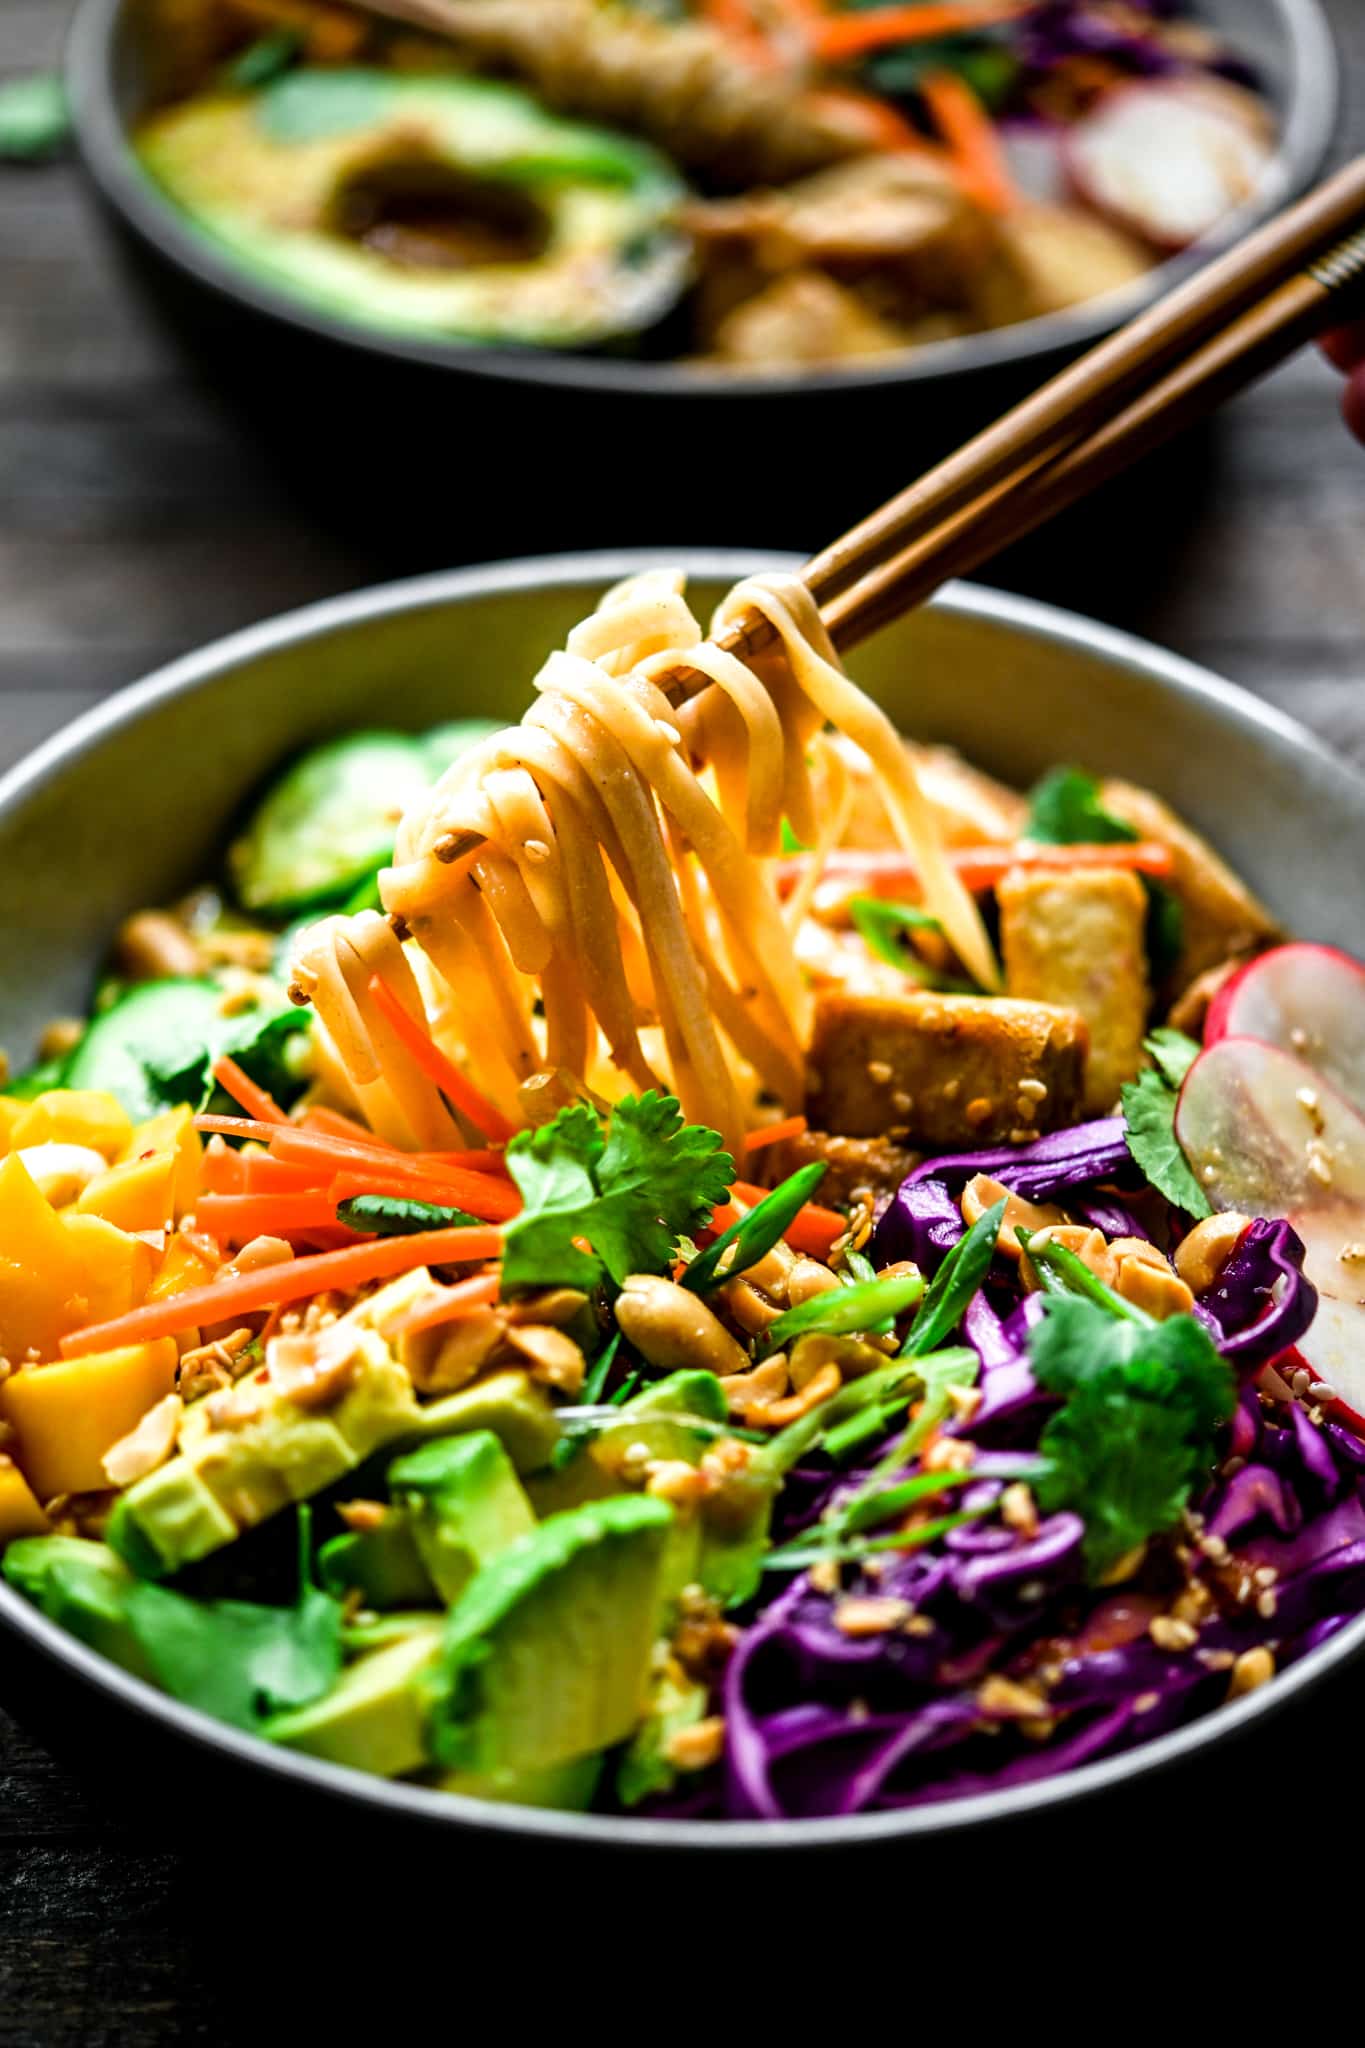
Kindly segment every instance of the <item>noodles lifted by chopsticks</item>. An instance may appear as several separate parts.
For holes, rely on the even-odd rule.
[[[905,748],[887,718],[842,671],[809,591],[794,575],[757,576],[737,586],[719,610],[715,630],[758,612],[776,629],[772,649],[745,662],[705,641],[676,572],[650,571],[613,588],[544,665],[523,721],[469,750],[404,818],[380,895],[404,943],[373,913],[314,926],[297,948],[293,967],[376,1130],[398,1142],[439,1143],[445,1106],[431,1083],[407,1074],[367,990],[375,972],[493,1103],[525,1119],[524,1085],[550,1070],[570,1089],[673,1088],[690,1120],[712,1125],[737,1147],[762,1093],[794,1111],[804,1099],[809,1000],[792,944],[806,894],[782,911],[774,883],[784,818],[812,853],[811,878],[844,829],[849,807],[847,768],[824,728],[844,734],[872,758],[896,829],[920,868],[925,904],[977,980],[996,987],[996,966],[975,906],[951,867]],[[696,677],[693,694],[674,704],[680,673]]]

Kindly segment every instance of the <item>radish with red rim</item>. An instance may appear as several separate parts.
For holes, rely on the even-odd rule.
[[[1337,948],[1299,941],[1273,949],[1248,963],[1221,988],[1210,1006],[1204,1033],[1206,1047],[1229,1037],[1256,1039],[1290,1052],[1317,1071],[1365,1115],[1365,967]]]
[[[1231,211],[1251,199],[1271,160],[1274,145],[1258,101],[1236,88],[1187,79],[1138,82],[1106,94],[1092,111],[1067,131],[1063,143],[1068,172],[1078,195],[1099,212],[1157,248],[1173,254],[1206,236]]]

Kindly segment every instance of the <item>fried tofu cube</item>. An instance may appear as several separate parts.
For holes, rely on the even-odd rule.
[[[817,1198],[824,1206],[847,1207],[861,1194],[881,1195],[893,1193],[918,1162],[918,1155],[909,1148],[884,1137],[852,1137],[809,1128],[803,1133],[773,1146],[757,1156],[764,1160],[766,1182],[775,1186],[801,1168],[819,1162],[827,1170],[817,1192]]]
[[[855,995],[831,991],[817,998],[808,1113],[813,1126],[851,1136],[887,1136],[931,1151],[1017,1142],[1076,1120],[1081,1105],[1088,1033],[1077,1012],[1037,1002],[917,991],[900,995]]]
[[[1086,1115],[1107,1115],[1118,1101],[1121,1084],[1134,1078],[1143,1062],[1143,1042],[1151,1001],[1145,954],[1146,894],[1136,876],[1127,870],[1099,868],[1053,873],[1016,867],[1004,877],[997,891],[1006,986],[1011,996],[1071,1007],[1086,1020],[1090,1041],[1082,1106]]]
[[[1143,839],[1166,845],[1173,855],[1174,868],[1168,884],[1181,906],[1184,921],[1181,951],[1166,996],[1173,999],[1203,973],[1229,959],[1247,956],[1284,936],[1273,917],[1217,853],[1160,799],[1138,786],[1112,778],[1101,784],[1100,801],[1105,809],[1131,827]]]

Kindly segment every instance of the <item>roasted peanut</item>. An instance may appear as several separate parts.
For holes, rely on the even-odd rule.
[[[852,1337],[819,1332],[811,1332],[798,1338],[790,1350],[788,1365],[793,1390],[800,1391],[828,1364],[838,1367],[842,1379],[858,1378],[885,1364],[885,1355],[879,1350]]]
[[[1174,1252],[1175,1270],[1196,1295],[1213,1286],[1248,1225],[1249,1218],[1237,1212],[1231,1211],[1209,1217],[1195,1224]]]
[[[727,1311],[743,1330],[754,1336],[761,1335],[783,1311],[745,1277],[727,1282],[719,1291],[719,1296]]]
[[[707,1369],[722,1377],[745,1373],[750,1362],[737,1342],[698,1296],[663,1277],[642,1274],[629,1276],[616,1303],[616,1320],[627,1339],[648,1363],[665,1372],[684,1367]]]
[[[192,977],[200,974],[203,964],[199,947],[182,924],[165,912],[143,911],[128,918],[121,927],[116,940],[115,955],[120,968],[130,980],[141,981],[171,977]]]
[[[570,1395],[575,1395],[583,1388],[585,1361],[581,1349],[563,1330],[548,1324],[523,1324],[509,1327],[506,1333],[509,1345],[531,1361],[531,1377]]]
[[[1193,1294],[1185,1281],[1179,1278],[1158,1252],[1155,1258],[1138,1257],[1129,1251],[1116,1255],[1115,1290],[1121,1297],[1160,1321],[1177,1314],[1188,1313],[1193,1305]]]
[[[1004,1197],[1006,1204],[997,1239],[997,1249],[1006,1256],[1016,1260],[1022,1255],[1016,1232],[1020,1227],[1031,1232],[1067,1224],[1064,1212],[1055,1206],[1035,1204],[1015,1194],[999,1182],[984,1174],[978,1174],[967,1183],[962,1192],[960,1204],[964,1219],[970,1227],[990,1208]]]
[[[809,1258],[803,1257],[797,1260],[788,1279],[787,1298],[792,1307],[798,1306],[822,1293],[838,1288],[842,1283],[829,1267]]]
[[[506,1316],[499,1310],[487,1306],[453,1322],[399,1337],[395,1353],[420,1393],[452,1392],[471,1382],[501,1347],[507,1334]]]

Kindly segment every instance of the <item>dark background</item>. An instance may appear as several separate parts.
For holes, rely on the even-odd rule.
[[[450,539],[479,525],[435,512],[445,492],[380,505],[361,520],[279,457],[266,433],[134,291],[73,164],[0,172],[0,769],[96,700],[174,655],[263,616],[356,585],[528,544]],[[1141,632],[1236,679],[1301,718],[1344,754],[1365,763],[1360,624],[1365,614],[1365,459],[1340,428],[1331,373],[1306,356],[1236,404],[1153,477],[1129,486],[1059,546],[1029,548],[996,577]],[[0,1715],[0,2041],[14,2046],[245,2039],[241,2002],[224,2017],[223,1984],[251,1975],[249,1903],[235,1882],[226,1897],[161,1834],[121,1818]],[[663,501],[623,504],[619,528],[576,529],[571,511],[552,542],[819,544],[828,532],[795,533],[765,514],[761,480],[740,477],[741,489],[723,482],[709,526],[680,530]],[[0,77],[56,62],[69,9],[63,0],[0,0]],[[1365,143],[1365,9],[1360,0],[1327,0],[1347,61],[1348,104],[1340,151]],[[533,512],[534,450],[516,434],[497,459],[518,463],[527,477],[529,545],[551,544]],[[270,2040],[280,1987],[262,1981],[258,2032]],[[341,1875],[356,1904],[383,1874],[364,1867]],[[471,476],[457,463],[439,482],[466,506]],[[475,473],[490,456],[477,421],[466,442]],[[716,459],[742,463],[742,431]],[[431,1928],[430,1892],[413,1922]],[[446,1914],[459,1895],[439,1888]]]

